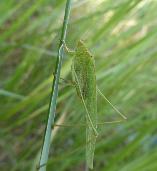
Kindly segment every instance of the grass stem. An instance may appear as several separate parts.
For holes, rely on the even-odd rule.
[[[39,165],[39,171],[46,171],[46,164],[48,160],[49,151],[51,142],[51,137],[52,129],[51,129],[54,124],[55,115],[56,107],[56,103],[58,95],[58,89],[60,74],[62,64],[63,52],[63,42],[65,41],[67,28],[70,12],[71,4],[71,0],[67,0],[66,4],[64,20],[63,24],[61,37],[59,46],[58,51],[58,55],[56,65],[54,78],[53,82],[52,91],[49,108],[47,124],[45,132],[45,135],[42,149],[41,154]]]

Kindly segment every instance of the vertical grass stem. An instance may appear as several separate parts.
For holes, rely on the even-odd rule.
[[[67,0],[66,5],[64,19],[62,30],[62,32],[59,46],[58,51],[58,56],[56,64],[55,73],[53,82],[52,91],[49,108],[47,124],[45,132],[45,135],[42,149],[41,154],[39,165],[39,171],[46,171],[46,164],[48,160],[49,151],[50,147],[51,139],[51,135],[52,129],[51,129],[54,124],[55,113],[56,109],[56,103],[58,95],[58,88],[60,73],[62,64],[63,52],[63,42],[65,41],[67,28],[70,12],[71,4],[71,0]]]

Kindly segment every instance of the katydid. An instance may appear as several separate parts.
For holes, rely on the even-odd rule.
[[[93,163],[95,147],[96,140],[98,135],[97,128],[98,123],[97,122],[97,90],[103,98],[124,118],[122,119],[126,119],[126,117],[121,114],[109,101],[101,92],[97,87],[96,82],[95,61],[93,57],[88,50],[84,44],[83,41],[80,40],[77,45],[75,51],[70,51],[74,56],[72,62],[72,66],[71,68],[73,81],[78,95],[80,97],[86,111],[86,116],[85,114],[86,120],[86,162],[88,167],[92,169],[93,169]],[[63,42],[65,48],[67,49],[65,43]]]

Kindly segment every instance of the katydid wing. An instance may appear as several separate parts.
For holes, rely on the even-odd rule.
[[[86,124],[87,122],[86,131],[86,158],[87,166],[92,169],[93,167],[93,162],[94,156],[95,146],[97,135],[97,96],[96,83],[95,66],[94,59],[85,46],[82,41],[79,41],[76,48],[75,55],[73,58],[72,65],[72,74],[76,87],[77,92],[78,94],[81,98],[83,103],[86,110]]]

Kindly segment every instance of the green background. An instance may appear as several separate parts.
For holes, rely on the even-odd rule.
[[[127,116],[127,121],[117,124],[106,124],[99,127],[99,135],[96,146],[94,166],[94,171],[157,171],[157,107],[156,103],[157,99],[157,9],[157,0],[151,0],[76,0],[73,1],[66,41],[69,48],[74,49],[76,44],[79,39],[83,39],[85,43],[95,58],[96,68],[97,84],[101,90],[108,98],[123,114]],[[0,0],[0,171],[34,171],[39,160],[40,149],[42,144],[48,111],[48,107],[53,78],[58,47],[62,26],[66,0]],[[59,124],[70,124],[74,127],[55,127],[53,141],[51,145],[50,153],[47,168],[48,171],[81,171],[85,170],[85,128],[77,126],[81,123],[84,123],[85,110],[74,88],[67,85],[61,80],[59,87],[59,95],[57,103],[56,119],[55,122]],[[119,120],[120,116],[98,95],[98,122]],[[71,80],[71,57],[65,53],[64,57],[61,77],[67,80]]]

